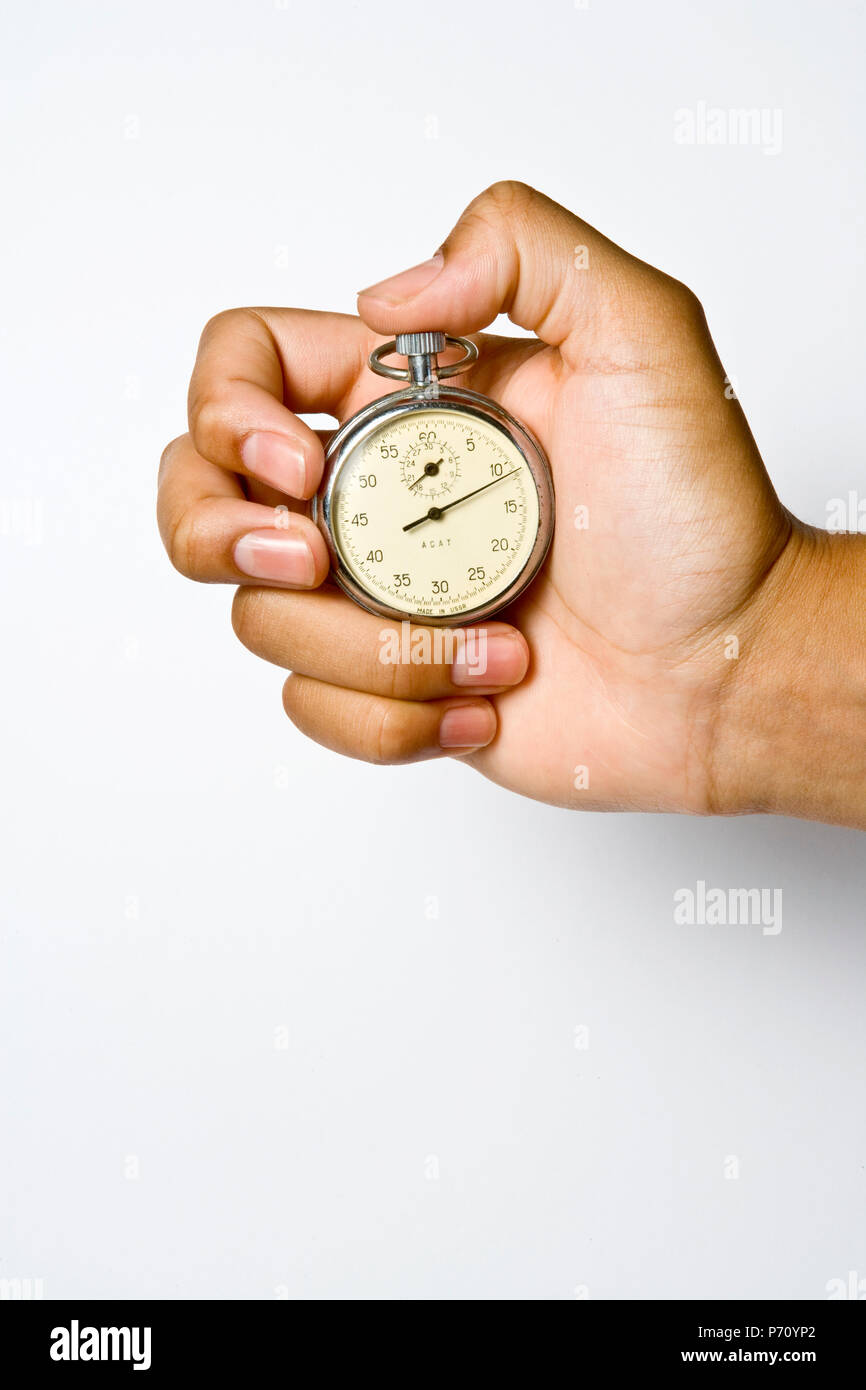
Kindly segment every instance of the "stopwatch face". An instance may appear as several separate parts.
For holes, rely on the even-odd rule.
[[[439,406],[398,413],[365,431],[353,446],[350,439],[335,472],[330,492],[329,530],[342,567],[373,608],[441,622],[464,621],[474,613],[492,611],[520,588],[528,565],[537,570],[547,544],[539,542],[542,509],[536,479],[526,456],[506,430],[480,413]]]

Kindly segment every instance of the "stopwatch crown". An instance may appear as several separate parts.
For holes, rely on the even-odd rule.
[[[396,352],[401,355],[409,357],[424,354],[434,355],[444,352],[446,345],[446,335],[441,332],[428,332],[424,332],[396,334]]]

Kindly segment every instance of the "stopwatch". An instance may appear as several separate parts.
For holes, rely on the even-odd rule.
[[[363,608],[383,616],[439,625],[458,625],[487,618],[514,600],[532,582],[543,562],[553,534],[554,496],[550,469],[542,448],[527,427],[486,395],[444,384],[442,379],[464,371],[479,357],[476,345],[468,339],[427,331],[402,334],[375,349],[368,362],[374,373],[409,384],[370,403],[338,428],[327,447],[323,483],[313,503],[313,515],[328,544],[334,582]],[[438,357],[449,345],[463,349],[460,361],[440,366]],[[407,358],[405,369],[383,361],[394,354]]]

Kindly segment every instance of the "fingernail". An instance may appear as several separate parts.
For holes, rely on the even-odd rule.
[[[432,258],[378,283],[359,292],[360,295],[394,305],[401,303],[416,296],[432,282],[442,269],[444,262],[444,255],[440,250]]]
[[[528,661],[526,647],[517,634],[507,633],[488,635],[484,629],[466,637],[451,667],[451,681],[458,686],[507,686],[519,683],[527,673]]]
[[[452,707],[444,713],[439,725],[439,743],[441,748],[450,750],[459,749],[467,751],[485,746],[492,740],[496,732],[496,715],[491,705],[477,704]]]
[[[311,588],[315,577],[315,565],[312,551],[304,539],[274,530],[263,529],[246,534],[236,542],[233,553],[236,566],[245,574],[254,578],[278,581]]]
[[[298,443],[288,437],[271,432],[256,432],[246,437],[241,446],[241,456],[246,469],[264,482],[285,493],[299,498],[303,495],[306,479],[306,465],[303,449]]]

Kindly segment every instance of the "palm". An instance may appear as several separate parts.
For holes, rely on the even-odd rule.
[[[470,759],[482,772],[511,789],[561,804],[646,806],[647,795],[668,808],[704,809],[707,795],[703,761],[711,731],[705,717],[728,667],[724,639],[737,633],[735,614],[775,558],[787,526],[738,405],[725,397],[723,373],[707,335],[702,360],[679,376],[674,394],[667,365],[638,370],[624,362],[563,364],[558,350],[532,343],[489,338],[472,385],[493,395],[536,432],[551,461],[557,497],[556,534],[548,564],[528,594],[504,615],[525,633],[533,654],[532,672],[522,686],[496,699],[501,729],[495,743]]]

